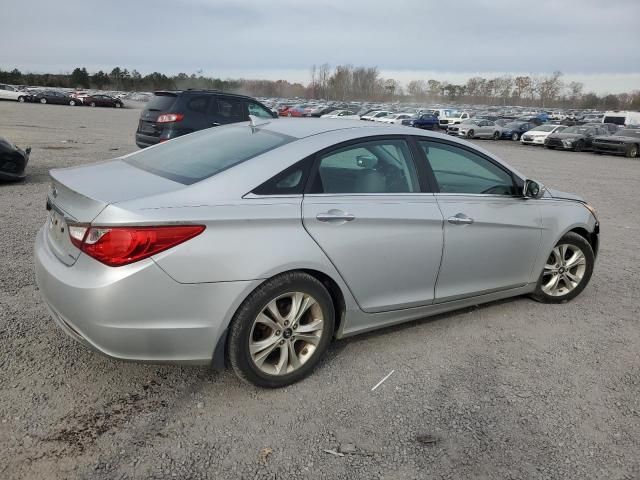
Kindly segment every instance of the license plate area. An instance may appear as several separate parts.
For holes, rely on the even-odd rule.
[[[75,262],[79,254],[79,250],[73,246],[70,240],[67,223],[63,215],[53,209],[49,211],[46,226],[48,242],[52,250],[56,257],[65,264],[70,266]]]
[[[64,217],[54,210],[49,211],[48,227],[49,231],[49,236],[53,242],[60,246],[64,245],[65,236],[68,236],[67,225]]]

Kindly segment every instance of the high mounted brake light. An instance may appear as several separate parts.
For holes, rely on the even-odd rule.
[[[71,242],[80,250],[95,259],[109,266],[116,267],[136,262],[164,251],[195,237],[205,230],[205,225],[156,226],[124,227],[106,227],[75,225],[71,224],[68,229]]]

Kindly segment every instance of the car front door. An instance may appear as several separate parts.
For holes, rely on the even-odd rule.
[[[417,153],[402,136],[362,139],[318,154],[303,201],[303,225],[340,273],[361,308],[367,312],[381,312],[432,304],[435,284],[441,259],[443,236],[443,219],[433,193],[426,193],[425,175],[418,176],[415,160]]]
[[[519,195],[512,174],[499,164],[472,149],[442,141],[430,140],[418,140],[439,191],[435,195],[444,219],[444,245],[442,262],[435,290],[436,303],[523,286],[529,282],[541,239],[542,230],[540,210],[538,204]]]

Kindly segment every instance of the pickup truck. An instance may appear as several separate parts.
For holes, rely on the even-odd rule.
[[[458,112],[454,111],[444,116],[439,116],[439,124],[441,129],[447,129],[449,125],[460,124],[463,120],[471,118],[467,112]]]

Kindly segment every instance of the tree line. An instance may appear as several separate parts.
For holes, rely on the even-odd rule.
[[[68,74],[48,74],[22,73],[18,69],[8,70],[0,69],[0,83],[48,87],[83,88],[124,91],[146,91],[195,88],[214,89],[264,97],[302,98],[347,101],[353,100],[366,101],[434,102],[456,104],[516,105],[546,108],[562,107],[567,108],[588,108],[640,110],[640,90],[625,93],[600,96],[593,92],[585,92],[583,83],[574,81],[565,82],[561,72],[544,75],[505,75],[493,78],[471,77],[465,83],[459,84],[433,79],[412,80],[405,85],[392,78],[383,78],[377,67],[342,65],[332,67],[327,63],[310,67],[310,83],[306,85],[285,80],[220,79],[196,74],[179,73],[170,77],[157,71],[143,76],[137,71],[115,67],[109,72],[99,71],[91,74],[83,67],[78,67]]]

